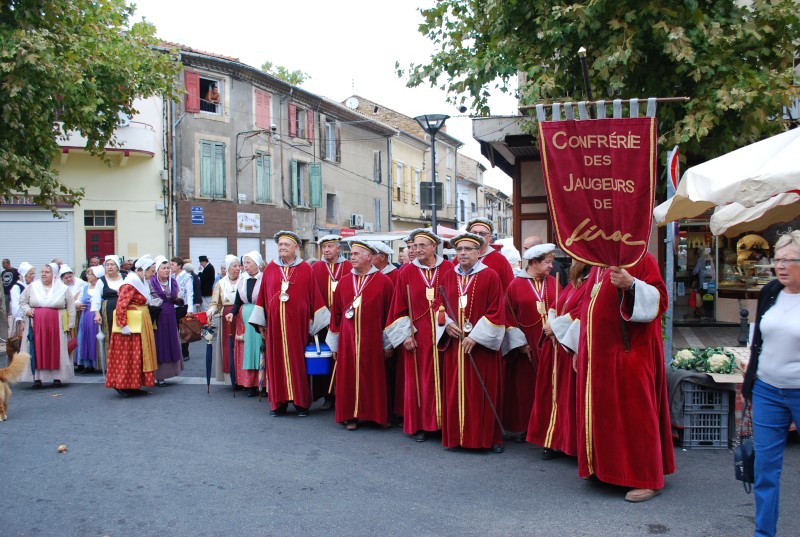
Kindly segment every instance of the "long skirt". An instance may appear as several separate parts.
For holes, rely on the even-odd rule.
[[[179,336],[177,319],[174,306],[170,303],[164,303],[162,307],[162,311],[157,321],[154,332],[155,345],[158,364],[158,368],[155,374],[158,381],[163,380],[180,375],[184,367]]]
[[[67,346],[68,342],[67,335],[62,326],[62,310],[36,307],[34,311],[35,320],[26,327],[26,337],[23,338],[21,348],[22,352],[30,353],[35,361],[35,374],[31,374],[31,369],[27,368],[20,380],[24,382],[31,382],[35,380],[46,382],[57,380],[64,382],[71,380],[74,376],[74,367],[69,355]],[[33,339],[33,350],[31,351],[31,339]]]
[[[112,332],[109,345],[108,364],[105,387],[119,389],[138,389],[144,386],[153,386],[155,382],[154,371],[143,371],[144,361],[143,352],[155,353],[155,345],[152,326],[149,315],[143,315],[142,333],[127,335]]]
[[[249,318],[253,306],[249,304],[245,304],[240,311],[239,315],[235,317],[234,321],[235,325],[234,329],[236,333],[234,356],[236,371],[236,384],[245,387],[257,387],[258,383],[259,371],[258,367],[260,360],[259,356],[260,352],[260,343],[262,340],[261,334],[257,331],[248,323],[243,323],[242,318]],[[245,362],[249,362],[248,368],[255,365],[255,368],[249,369],[245,369]]]
[[[94,321],[94,315],[87,311],[81,316],[78,333],[78,345],[75,354],[75,364],[87,367],[97,367],[97,351],[98,339],[97,341],[98,326]]]

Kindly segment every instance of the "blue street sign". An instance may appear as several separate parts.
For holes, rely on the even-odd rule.
[[[203,207],[201,206],[192,206],[191,209],[191,213],[193,216],[196,215],[203,215]]]
[[[192,224],[203,224],[205,223],[203,214],[198,215],[196,214],[192,214],[191,221]]]

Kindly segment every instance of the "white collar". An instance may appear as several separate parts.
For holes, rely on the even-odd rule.
[[[478,260],[476,264],[468,272],[464,272],[459,264],[455,265],[455,270],[459,275],[466,276],[476,274],[481,271],[488,267],[479,260]]]
[[[436,268],[443,262],[443,257],[436,255],[436,261],[433,267],[429,267],[421,264],[416,257],[412,262],[414,265],[421,269],[425,269],[428,270]]]

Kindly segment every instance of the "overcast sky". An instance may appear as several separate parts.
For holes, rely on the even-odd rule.
[[[258,0],[233,0],[221,1],[199,0],[128,0],[136,5],[136,20],[143,16],[157,27],[157,37],[204,51],[235,57],[245,64],[260,67],[265,61],[308,73],[312,78],[301,86],[309,91],[341,102],[352,94],[357,94],[412,117],[426,113],[442,113],[454,116],[462,115],[446,101],[444,93],[431,87],[408,89],[395,73],[395,61],[405,67],[411,62],[421,63],[429,59],[434,45],[416,30],[423,19],[417,8],[432,5],[434,0],[296,0],[281,2]],[[478,143],[472,138],[471,120],[466,117],[452,117],[447,123],[447,133],[464,142],[463,153],[482,162],[487,168],[485,183],[511,193],[511,181],[502,171],[492,168],[481,155]],[[493,115],[516,115],[516,100],[496,90],[490,103]]]

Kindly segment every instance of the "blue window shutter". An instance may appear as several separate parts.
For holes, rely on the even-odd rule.
[[[200,141],[200,197],[213,197],[213,180],[213,147],[212,143],[204,141]]]
[[[309,174],[310,207],[321,208],[322,192],[321,163],[311,163],[308,166]]]
[[[215,177],[214,198],[225,198],[226,194],[225,159],[225,143],[214,143]]]
[[[270,203],[272,202],[271,157],[263,154],[256,160],[257,166],[257,182],[256,201]]]

